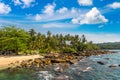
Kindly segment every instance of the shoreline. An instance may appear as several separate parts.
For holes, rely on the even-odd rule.
[[[21,55],[23,56],[0,56],[0,70],[5,69],[13,66],[11,65],[15,63],[17,64],[15,65],[20,65],[18,64],[25,60],[33,59],[38,58],[43,58],[43,56],[37,55],[29,55],[25,56]]]
[[[35,70],[33,69],[38,69],[42,67],[51,65],[56,64],[60,64],[58,63],[63,64],[63,63],[68,64],[73,64],[77,61],[79,61],[86,57],[88,57],[94,55],[109,54],[113,53],[110,51],[105,51],[101,50],[103,51],[85,51],[77,53],[49,53],[44,56],[38,55],[21,56],[9,56],[11,57],[7,56],[9,57],[3,56],[5,57],[0,57],[0,70],[3,69],[11,69],[9,70],[16,68],[14,69],[19,68],[17,69],[21,68],[25,68],[30,69],[28,68]]]

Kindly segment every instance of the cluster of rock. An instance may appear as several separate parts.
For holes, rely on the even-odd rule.
[[[64,63],[68,64],[66,63],[71,64],[73,64],[77,61],[75,60],[80,60],[84,57],[79,56],[75,56],[75,54],[67,54],[63,53],[65,54],[60,53],[62,54],[58,53],[50,53],[46,55],[45,54],[44,58],[41,58],[31,59],[20,62],[20,65],[14,68],[28,68],[29,70],[29,68],[33,69],[37,70],[35,69],[43,68],[48,65],[50,65],[58,63]],[[8,68],[11,69],[13,68]]]
[[[27,60],[20,62],[20,65],[14,68],[29,68],[36,69],[47,66],[48,65],[50,65],[58,63],[62,63],[73,64],[77,61],[79,61],[85,57],[86,55],[87,57],[93,55],[106,54],[111,52],[107,51],[82,51],[84,52],[74,53],[49,53],[44,56],[44,58],[39,58]],[[11,69],[10,67],[9,69]]]
[[[107,67],[112,68],[120,67],[120,64],[108,64],[110,65]],[[103,61],[97,61],[98,64],[102,65],[106,65],[107,63]],[[107,60],[113,60],[110,58],[103,58]]]
[[[89,51],[85,51],[78,53],[82,56],[88,56],[86,57],[90,56],[95,55],[108,54],[113,53],[113,52],[106,50],[94,50],[90,51],[88,50]]]

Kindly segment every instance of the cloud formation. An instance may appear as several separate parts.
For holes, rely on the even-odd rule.
[[[10,6],[5,4],[1,2],[0,3],[0,14],[8,14],[11,10]]]
[[[35,20],[38,21],[39,21],[43,18],[39,15],[41,14],[36,14],[35,16]]]
[[[53,15],[54,14],[54,10],[56,5],[54,4],[49,4],[45,6],[43,12],[44,13],[49,15]]]
[[[94,43],[98,43],[111,42],[119,42],[120,41],[120,37],[119,36],[120,34],[114,34],[109,33],[108,35],[108,33],[104,34],[94,34],[88,33],[90,34],[86,33],[85,34],[88,41],[93,41]],[[103,37],[103,35],[104,35],[104,36]]]
[[[45,29],[50,28],[57,28],[62,29],[65,28],[63,29],[67,28],[71,28],[75,27],[75,25],[67,23],[55,22],[51,22],[53,23],[47,23],[42,25],[42,28],[47,28]]]
[[[68,11],[69,10],[65,7],[60,8],[57,12],[60,13],[64,13]]]
[[[20,5],[23,3],[19,0],[13,0],[15,6]]]
[[[93,5],[93,1],[91,0],[78,0],[79,5],[84,6],[89,6]]]
[[[75,18],[72,19],[72,23],[75,24],[82,24],[80,25],[85,24],[96,24],[108,22],[108,19],[105,18],[95,6],[94,8],[93,8],[88,12],[84,15],[80,15],[79,17]]]
[[[22,8],[27,8],[31,6],[33,2],[34,4],[35,0],[13,0],[15,6],[20,5],[22,5]]]
[[[120,2],[114,2],[111,4],[107,5],[107,7],[109,7],[113,9],[115,9],[120,8]]]
[[[52,21],[65,19],[69,19],[75,17],[77,17],[81,11],[79,9],[72,7],[71,9],[65,8],[67,7],[62,7],[57,10],[55,10],[56,6],[56,4],[49,4],[45,6],[43,12],[42,13],[38,13],[34,16],[30,18],[34,18],[34,20],[38,21],[42,22],[41,21],[45,22],[46,21]]]

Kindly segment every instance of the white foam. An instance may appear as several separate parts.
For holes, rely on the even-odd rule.
[[[38,74],[38,78],[40,78],[41,80],[41,78],[45,80],[49,80],[53,78],[52,74],[51,74],[47,71],[39,71]]]
[[[91,67],[87,67],[85,70],[82,71],[85,72],[92,70],[92,68]]]

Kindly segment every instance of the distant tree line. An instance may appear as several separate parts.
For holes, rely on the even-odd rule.
[[[69,34],[65,35],[61,34],[53,34],[49,31],[48,30],[47,35],[43,34],[39,32],[38,33],[33,29],[28,30],[30,31],[25,31],[25,30],[20,28],[9,26],[5,26],[7,27],[1,27],[0,30],[0,54],[9,54],[13,53],[18,54],[26,54],[43,53],[59,52],[66,53],[71,53],[87,50],[95,50],[99,49],[98,46],[94,45],[91,40],[89,43],[86,39],[85,35],[82,35],[80,38],[79,35],[74,35],[74,36]]]
[[[100,49],[120,49],[120,42],[111,42],[107,43],[100,43],[96,45],[99,46]]]

